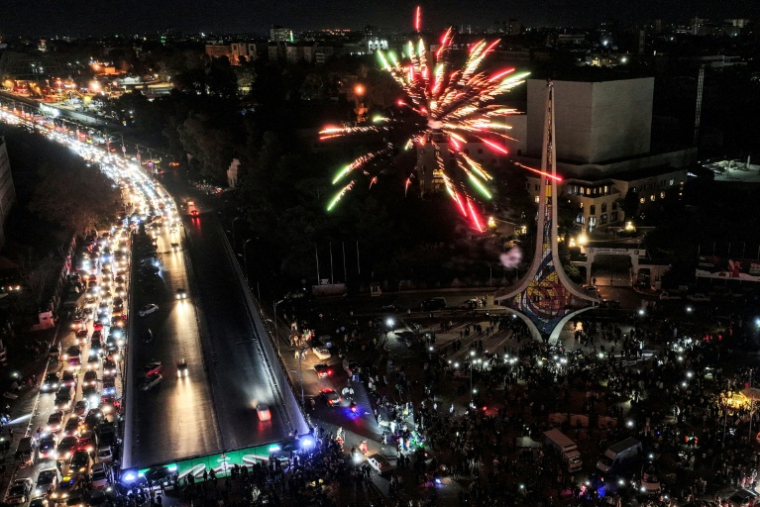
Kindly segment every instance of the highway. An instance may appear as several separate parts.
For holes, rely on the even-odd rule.
[[[156,236],[156,257],[161,267],[160,276],[162,281],[155,290],[148,290],[138,276],[133,280],[132,325],[130,368],[131,403],[135,409],[129,413],[132,419],[130,434],[125,440],[125,468],[148,466],[200,455],[215,453],[222,449],[208,376],[204,368],[204,360],[199,335],[197,309],[197,295],[191,290],[182,244],[182,230],[172,234],[165,225]],[[145,391],[139,390],[139,384],[144,376],[143,366],[154,361],[162,362],[163,381],[155,388]],[[138,316],[138,309],[151,302],[159,306],[158,312],[142,317]],[[182,359],[187,362],[188,377],[178,378],[177,363]],[[189,293],[187,300],[176,300],[176,293],[181,287]],[[148,343],[145,339],[149,328],[154,338]],[[134,258],[135,267],[144,259],[151,257]],[[173,251],[171,244],[176,243],[180,251]]]
[[[225,248],[222,230],[212,213],[206,213],[186,226],[188,244],[197,283],[197,290],[206,323],[205,330],[209,346],[216,407],[220,415],[220,427],[225,449],[234,449],[264,444],[287,438],[293,428],[302,434],[306,429],[303,419],[293,413],[297,411],[294,398],[278,364],[262,340],[268,340],[249,312],[242,282]],[[272,414],[272,420],[263,422],[258,419],[255,408],[260,403],[268,404]]]

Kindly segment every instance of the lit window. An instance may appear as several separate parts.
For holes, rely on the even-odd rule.
[[[643,197],[641,198],[640,199],[640,203],[643,204],[645,203],[645,198]]]
[[[663,199],[665,198],[665,192],[661,192],[660,194],[660,198]]]
[[[670,179],[669,182],[669,186],[673,186],[675,182],[675,180],[674,179]]]
[[[538,204],[539,202],[539,196],[535,196],[534,200],[536,201],[534,202]]]
[[[654,202],[656,198],[655,194],[651,194],[650,197],[650,201]]]

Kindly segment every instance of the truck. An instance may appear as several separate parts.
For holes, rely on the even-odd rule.
[[[603,473],[619,473],[633,467],[639,459],[642,453],[643,448],[641,442],[633,437],[629,437],[622,441],[609,447],[601,457],[595,467]]]
[[[582,457],[574,441],[557,429],[554,429],[544,432],[545,440],[545,444],[553,448],[559,454],[566,465],[567,471],[571,473],[580,471],[582,467]]]

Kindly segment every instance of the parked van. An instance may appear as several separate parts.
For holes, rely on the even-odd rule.
[[[21,463],[21,467],[23,467],[34,464],[35,452],[35,447],[33,439],[31,437],[21,438],[17,449],[16,456]]]
[[[577,448],[575,442],[565,435],[558,429],[555,429],[544,432],[545,440],[546,445],[553,447],[561,456],[567,467],[567,471],[572,473],[580,471],[582,467],[582,460],[581,455]]]
[[[447,303],[445,297],[433,297],[424,300],[420,303],[420,307],[421,311],[427,311],[443,309],[447,308]]]
[[[635,463],[642,453],[642,443],[633,437],[630,437],[608,448],[597,463],[596,468],[604,473],[613,472],[619,472],[623,469]]]

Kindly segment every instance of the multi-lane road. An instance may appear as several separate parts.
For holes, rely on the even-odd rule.
[[[170,227],[164,226],[156,232],[156,255],[135,256],[135,273],[139,272],[140,263],[151,263],[155,260],[159,264],[161,284],[149,291],[139,274],[135,274],[133,282],[133,307],[130,391],[128,402],[130,421],[125,440],[125,467],[144,467],[182,458],[214,453],[222,450],[218,423],[199,335],[198,320],[198,295],[193,291],[189,280],[183,241],[184,232],[180,226],[176,232],[170,232]],[[160,361],[163,380],[156,388],[146,391],[139,389],[145,365]],[[159,311],[141,318],[135,310],[148,304],[158,304]],[[181,361],[187,365],[187,375],[180,376],[178,366]],[[177,299],[178,289],[184,289],[187,298]]]
[[[302,434],[308,430],[275,351],[212,209],[205,208],[198,217],[180,216],[174,231],[167,224],[155,230],[155,253],[133,251],[127,329],[125,391],[125,418],[121,469],[141,468],[178,461],[183,459],[280,441],[295,432]],[[174,205],[164,189],[141,171],[138,165],[62,134],[50,132],[45,126],[32,124],[32,120],[16,118],[19,122],[59,142],[66,143],[98,164],[117,181],[129,180],[132,190],[144,200],[144,207],[155,207],[163,201],[168,209]],[[161,362],[162,382],[147,390],[141,390],[147,363]],[[46,419],[53,406],[43,395],[32,425]],[[143,266],[146,261],[159,267],[159,281],[149,281]],[[257,405],[268,405],[272,416],[271,421],[262,421],[257,414]],[[158,304],[158,311],[142,317],[137,310],[148,304]],[[187,363],[187,375],[178,376],[179,362]],[[178,289],[183,289],[188,298],[177,299]],[[178,195],[177,203],[185,202],[186,195]],[[1,113],[10,117],[11,111]]]

